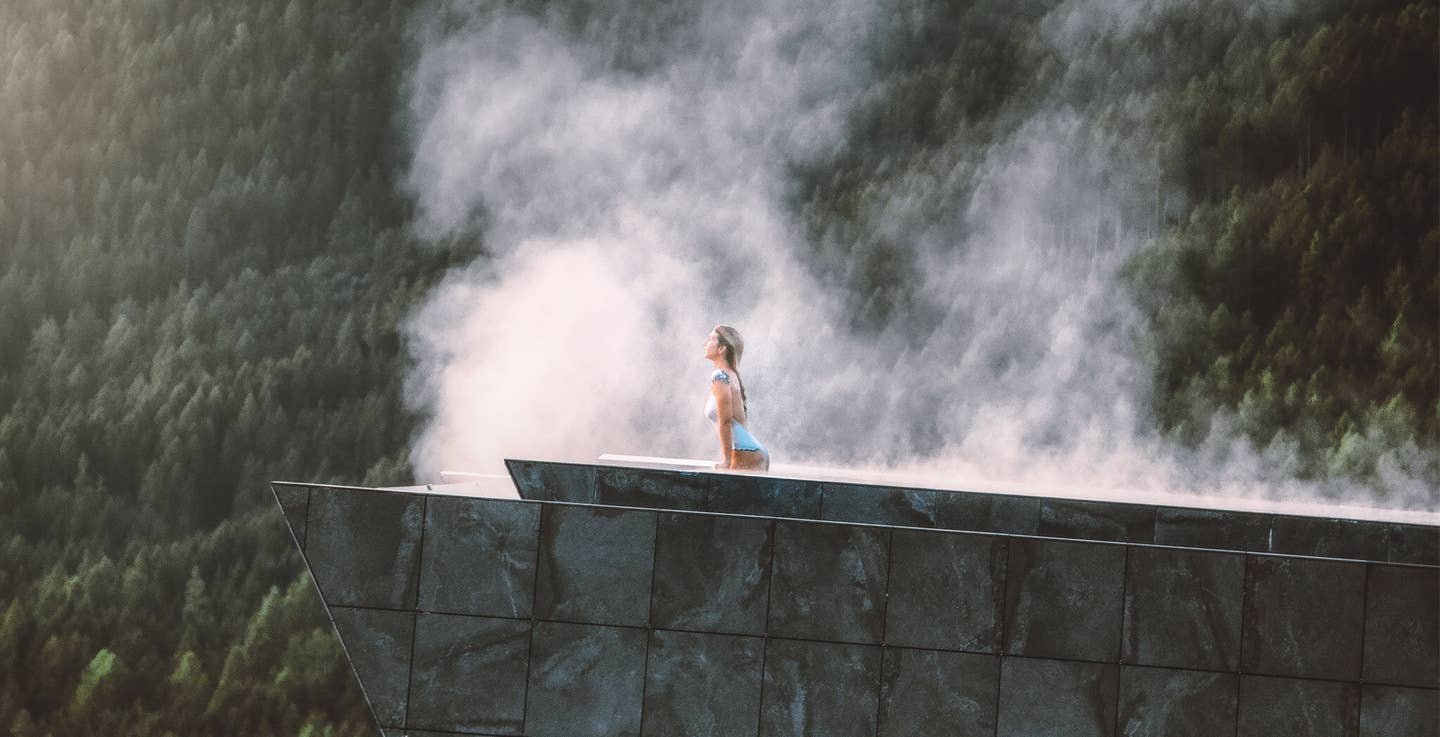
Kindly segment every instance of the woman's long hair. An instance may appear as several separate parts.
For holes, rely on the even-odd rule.
[[[744,386],[739,374],[739,364],[744,348],[743,339],[736,328],[726,325],[718,325],[714,328],[725,359],[736,375],[736,379],[739,383],[742,395],[742,405],[748,417],[748,403]]]

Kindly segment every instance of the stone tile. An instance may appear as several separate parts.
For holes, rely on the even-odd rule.
[[[656,517],[654,512],[590,507],[555,506],[545,506],[542,513],[541,542],[536,585],[535,616],[540,618],[593,623],[645,626],[648,622]]]
[[[1358,685],[1333,682],[1241,675],[1237,737],[1355,737],[1358,733],[1358,718],[1360,689]]]
[[[1125,592],[1125,620],[1122,651],[1125,663],[1233,671],[1238,667],[1245,577],[1245,556],[1240,553],[1222,553],[1152,548],[1131,548],[1129,554]]]
[[[1277,515],[1272,521],[1271,553],[1381,561],[1387,560],[1389,554],[1387,525],[1377,522]]]
[[[764,640],[754,637],[657,631],[650,634],[642,734],[648,737],[738,737],[757,734],[760,706]]]
[[[707,476],[694,472],[652,470],[615,467],[599,467],[596,471],[596,502],[601,504],[663,509],[704,510],[709,484]]]
[[[1435,566],[1440,564],[1440,528],[1414,525],[1391,524],[1388,529],[1389,537],[1388,559],[1390,562],[1419,564]]]
[[[1154,543],[1165,545],[1261,552],[1268,551],[1271,519],[1268,515],[1231,511],[1222,511],[1164,507],[1158,507]]]
[[[999,651],[1003,618],[1007,543],[1004,539],[978,535],[935,531],[895,530],[891,551],[890,581],[886,617],[885,639],[888,644],[987,653]]]
[[[330,607],[330,614],[347,656],[378,722],[384,727],[402,727],[405,723],[415,614],[408,612],[398,612],[382,610]]]
[[[1237,676],[1233,674],[1125,666],[1121,670],[1117,734],[1127,737],[1211,737],[1233,733],[1235,724],[1237,704]]]
[[[1248,558],[1246,609],[1244,616],[1244,643],[1241,667],[1247,672],[1275,675],[1355,680],[1360,677],[1365,564],[1298,558],[1254,556]]]
[[[305,554],[326,603],[333,605],[409,609],[415,606],[417,575],[424,497],[418,495],[379,491],[315,488],[311,493]]]
[[[596,467],[591,465],[506,459],[506,466],[521,496],[529,500],[593,503],[595,497]]]
[[[421,613],[416,623],[408,725],[424,729],[518,735],[522,733],[525,714],[525,686],[529,654],[530,622],[517,620]]]
[[[770,574],[772,521],[752,518],[678,513],[660,513],[659,518],[651,617],[654,626],[671,629],[754,634],[765,634]]]
[[[1021,539],[1011,539],[1007,567],[1009,581],[1006,594],[1006,648],[1008,653],[1038,657],[1051,657],[1114,662],[1119,657],[1125,558],[1125,547],[1111,544]]]
[[[1362,691],[1359,737],[1440,737],[1440,691],[1397,687],[1364,685]]]
[[[506,617],[529,617],[532,609],[541,505],[503,500],[435,496],[429,500],[420,575],[419,606],[423,610]]]
[[[711,511],[777,517],[818,519],[820,515],[821,487],[819,482],[792,479],[782,479],[735,474],[711,474],[709,478],[709,491],[706,508]]]
[[[306,520],[308,512],[309,492],[308,487],[298,487],[286,485],[272,484],[272,489],[287,525],[298,548],[303,551],[306,537]]]
[[[1151,506],[1079,501],[1065,501],[1046,499],[1041,504],[1038,534],[1044,536],[1081,539],[1146,543],[1152,542],[1154,537],[1156,508]]]
[[[1368,682],[1436,688],[1440,686],[1440,573],[1432,568],[1373,565],[1369,569],[1365,622],[1363,678]]]
[[[1096,664],[1021,658],[1006,658],[1002,666],[997,737],[1110,737],[1115,725],[1118,665]]]
[[[759,733],[764,737],[870,737],[875,735],[881,665],[881,647],[770,639],[767,646]]]
[[[879,737],[994,737],[997,714],[996,692],[1001,662],[997,656],[929,651],[890,647],[885,649],[883,658],[879,729]]]
[[[827,484],[822,484],[822,517],[827,520],[872,524],[923,527],[935,527],[941,491],[911,489],[849,484]]]
[[[941,492],[937,526],[949,529],[1029,535],[1036,534],[1039,524],[1041,498],[961,492]]]
[[[888,530],[847,525],[798,522],[777,522],[768,623],[770,635],[851,642],[880,642],[883,636],[888,552]]]
[[[647,631],[637,629],[539,622],[535,626],[532,645],[525,728],[528,737],[634,737],[640,733]]]

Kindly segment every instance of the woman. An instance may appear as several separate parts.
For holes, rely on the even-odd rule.
[[[712,331],[704,344],[704,357],[712,361],[715,369],[711,376],[711,391],[706,404],[706,414],[717,426],[724,460],[717,464],[717,468],[768,471],[769,455],[750,433],[746,425],[746,395],[737,369],[743,352],[743,340],[735,328],[719,324]]]

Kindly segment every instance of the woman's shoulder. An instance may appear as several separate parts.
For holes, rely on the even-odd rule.
[[[724,369],[716,368],[710,377],[713,382],[730,383],[731,378],[729,373]]]

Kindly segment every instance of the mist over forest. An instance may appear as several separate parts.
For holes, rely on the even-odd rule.
[[[446,463],[482,467],[507,453],[641,452],[705,457],[712,449],[695,394],[699,344],[715,321],[740,325],[751,348],[744,365],[759,434],[789,459],[1044,480],[1083,473],[1103,484],[1177,486],[1431,511],[1440,507],[1440,30],[1435,2],[1008,1],[877,3],[514,3],[293,0],[12,1],[0,5],[0,653],[0,732],[16,735],[352,735],[375,729],[266,486],[270,479],[382,485],[428,480]]]

